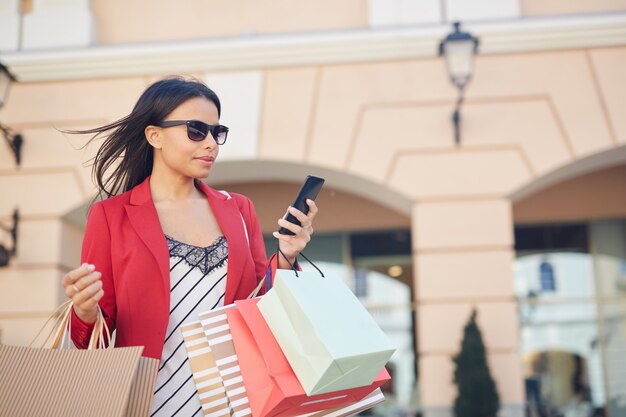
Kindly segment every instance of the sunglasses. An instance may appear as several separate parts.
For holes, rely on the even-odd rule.
[[[174,120],[170,121],[165,121],[156,125],[160,127],[164,128],[182,125],[187,125],[187,135],[190,140],[195,141],[201,141],[205,139],[209,132],[218,145],[223,145],[226,140],[229,128],[223,125],[218,124],[214,125],[207,124],[203,122],[195,120],[190,120],[186,121],[180,120]]]

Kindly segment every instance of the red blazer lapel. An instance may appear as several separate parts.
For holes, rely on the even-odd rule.
[[[125,209],[131,225],[153,255],[160,271],[163,291],[169,306],[170,271],[169,273],[169,252],[163,231],[162,230],[156,209],[152,200],[149,185],[150,176],[143,183],[132,189],[130,200],[130,204],[126,205]]]
[[[223,232],[228,244],[228,267],[225,300],[225,304],[232,303],[238,287],[241,281],[245,265],[248,260],[249,255],[248,243],[243,226],[241,212],[235,200],[209,187],[202,182],[199,182],[201,190],[206,194],[211,207]]]

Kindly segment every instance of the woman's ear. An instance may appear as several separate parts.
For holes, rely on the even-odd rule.
[[[156,149],[161,149],[162,145],[161,138],[161,133],[159,128],[153,125],[149,125],[144,129],[145,136],[147,140],[150,144],[152,146]]]

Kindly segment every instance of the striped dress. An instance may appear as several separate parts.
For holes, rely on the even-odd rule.
[[[180,242],[166,235],[170,258],[170,315],[162,357],[156,383],[151,415],[155,417],[176,416],[187,417],[204,415],[202,410],[183,342],[180,326],[190,321],[198,320],[199,313],[223,306],[226,284],[228,245],[223,235],[208,247],[199,247]]]

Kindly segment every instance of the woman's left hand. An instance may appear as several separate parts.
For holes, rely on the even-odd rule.
[[[309,211],[307,215],[293,207],[288,207],[288,212],[297,218],[301,224],[301,227],[282,218],[278,220],[278,225],[292,231],[296,235],[284,235],[277,232],[273,232],[273,236],[279,240],[279,246],[280,250],[287,258],[289,262],[293,263],[296,257],[306,246],[311,239],[313,232],[313,221],[318,212],[318,208],[313,200],[307,199],[307,203],[309,207]],[[279,255],[279,268],[291,268],[283,257]]]

